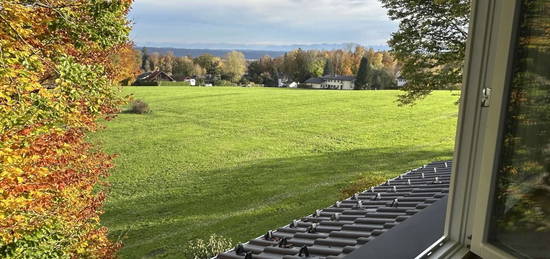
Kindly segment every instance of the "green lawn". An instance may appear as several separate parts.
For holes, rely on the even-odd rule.
[[[145,115],[123,114],[107,125],[107,129],[91,137],[102,144],[107,152],[118,154],[117,166],[109,180],[112,187],[102,220],[111,230],[114,239],[125,233],[123,249],[120,254],[124,258],[181,258],[187,240],[206,237],[215,232],[238,242],[246,241],[335,202],[341,189],[362,175],[379,174],[389,178],[432,161],[452,158],[458,107],[454,104],[458,98],[448,91],[437,92],[414,107],[398,107],[395,102],[398,91],[334,91],[256,88],[131,87],[124,90],[149,103],[153,113]]]

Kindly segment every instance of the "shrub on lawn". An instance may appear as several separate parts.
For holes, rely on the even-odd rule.
[[[217,80],[214,82],[214,86],[236,86],[238,85],[234,83],[226,80]]]
[[[350,185],[349,186],[342,189],[341,192],[340,199],[344,199],[348,198],[352,196],[356,193],[363,191],[375,186],[379,185],[383,183],[387,180],[386,178],[379,175],[368,175],[360,178],[355,181]]]
[[[216,234],[212,234],[208,240],[198,239],[189,241],[186,247],[186,258],[195,259],[208,259],[213,257],[232,248],[233,243],[232,240]]]
[[[150,113],[151,111],[148,104],[141,100],[134,100],[131,105],[130,111],[131,113],[140,114]]]
[[[253,82],[250,82],[246,84],[243,84],[243,87],[255,88],[260,87],[264,87],[264,84],[257,84]]]

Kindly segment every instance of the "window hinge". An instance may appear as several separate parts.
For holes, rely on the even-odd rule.
[[[487,87],[483,89],[482,94],[481,106],[484,107],[489,107],[490,105],[492,90],[491,88],[487,88]]]

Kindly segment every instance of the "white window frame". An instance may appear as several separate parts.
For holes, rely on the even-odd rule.
[[[511,78],[512,61],[520,0],[472,0],[472,8],[470,28],[464,72],[463,89],[458,125],[452,177],[446,219],[445,236],[416,258],[462,258],[471,252],[485,259],[499,258],[514,258],[513,256],[487,242],[488,220],[491,210],[490,202],[492,198],[494,181],[500,147],[499,138],[501,122],[503,118],[507,88]],[[482,107],[484,88],[491,88],[489,107]]]

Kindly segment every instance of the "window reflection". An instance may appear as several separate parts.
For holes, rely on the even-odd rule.
[[[507,113],[503,129],[502,147],[495,189],[494,204],[489,235],[489,242],[521,258],[550,258],[550,0],[522,0],[521,15],[514,64],[513,76],[508,103]]]

